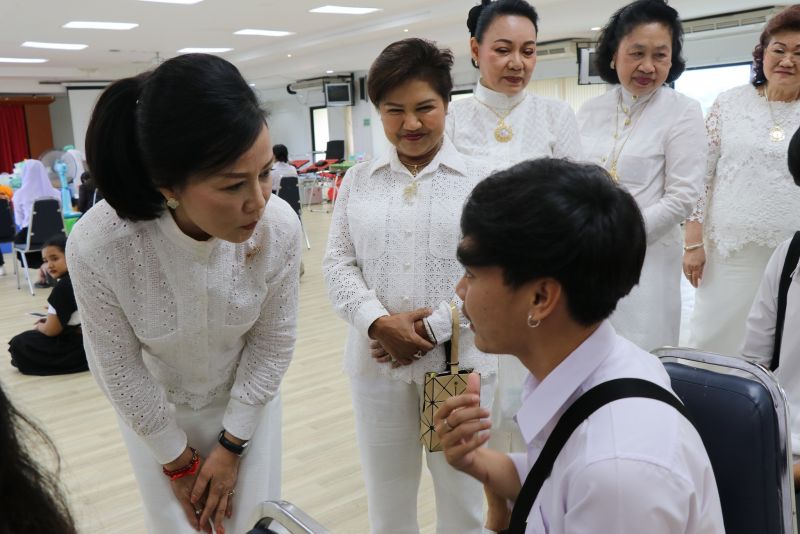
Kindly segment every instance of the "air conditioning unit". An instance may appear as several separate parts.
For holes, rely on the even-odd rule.
[[[561,59],[568,58],[577,58],[577,42],[586,40],[572,39],[562,40],[538,43],[536,52],[537,60]]]
[[[689,19],[682,21],[684,30],[685,38],[691,40],[715,37],[726,34],[732,34],[759,30],[773,16],[783,10],[786,6],[774,6],[765,8],[694,19]]]
[[[286,88],[288,93],[295,94],[299,91],[304,91],[317,90],[322,92],[326,83],[345,83],[353,81],[353,76],[349,74],[347,75],[342,75],[324,76],[306,79],[298,80],[292,83],[288,84]]]

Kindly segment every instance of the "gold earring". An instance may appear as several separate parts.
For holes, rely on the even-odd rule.
[[[169,208],[173,210],[177,209],[180,205],[179,201],[176,199],[171,197],[167,199],[166,203]]]

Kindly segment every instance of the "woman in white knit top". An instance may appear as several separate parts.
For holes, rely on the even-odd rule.
[[[233,65],[212,55],[188,54],[171,59],[153,71],[114,83],[100,96],[87,132],[87,156],[92,173],[105,197],[77,223],[69,239],[68,262],[82,319],[86,352],[91,371],[116,411],[143,501],[149,533],[212,532],[245,532],[257,502],[280,497],[280,418],[279,385],[292,356],[295,338],[300,252],[300,225],[295,213],[280,198],[270,198],[272,154],[265,118],[251,89]]]

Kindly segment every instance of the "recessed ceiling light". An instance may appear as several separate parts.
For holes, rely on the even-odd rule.
[[[190,5],[199,3],[204,0],[139,0],[141,1],[158,3],[179,4]]]
[[[602,29],[601,27],[593,27],[589,29],[592,31],[598,31]]]
[[[83,44],[52,43],[40,42],[34,42],[26,41],[20,46],[24,47],[65,50],[81,50],[85,49],[89,45]]]
[[[46,59],[21,58],[8,58],[0,57],[0,63],[43,63],[49,61]]]
[[[251,35],[260,36],[277,37],[281,37],[290,35],[294,35],[294,32],[273,30],[246,29],[245,29],[234,32],[235,35]]]
[[[233,50],[233,48],[214,48],[192,47],[188,47],[177,50],[178,53],[206,53],[210,54],[219,53],[224,53]]]
[[[287,53],[287,58],[291,58],[293,57],[291,53],[289,53],[288,55]]]
[[[257,85],[254,83],[249,83],[248,85],[251,87],[255,87]]]
[[[82,29],[93,29],[116,30],[131,30],[139,25],[135,23],[101,22],[85,21],[71,21],[62,26],[63,28]]]
[[[405,33],[407,33],[410,31],[408,30],[410,29],[407,28],[403,29],[404,34]]]
[[[329,5],[309,10],[309,12],[314,13],[341,14],[358,15],[362,15],[374,12],[380,10],[377,8],[372,8],[352,7]]]
[[[331,74],[335,72],[332,70],[326,70],[326,74]]]

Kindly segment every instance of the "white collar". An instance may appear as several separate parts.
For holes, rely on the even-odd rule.
[[[462,155],[458,152],[450,139],[445,135],[443,135],[443,141],[440,149],[428,165],[421,171],[417,175],[417,180],[426,174],[435,172],[441,164],[448,167],[463,175],[467,176],[467,165]],[[396,149],[393,145],[390,149],[374,160],[370,166],[369,171],[370,175],[374,174],[380,168],[388,165],[392,171],[411,176],[410,171],[400,162]]]
[[[479,80],[474,91],[474,97],[483,103],[493,108],[500,109],[509,109],[517,105],[529,95],[525,88],[513,96],[508,96],[502,93],[490,89],[484,85]]]
[[[219,239],[212,237],[205,241],[198,241],[185,234],[177,225],[171,213],[169,208],[165,208],[160,217],[155,221],[162,234],[173,244],[179,247],[193,256],[200,261],[207,261],[213,251],[219,243]]]
[[[516,416],[524,440],[529,445],[540,433],[556,416],[567,408],[566,403],[576,392],[582,393],[582,386],[587,380],[608,357],[616,343],[617,334],[607,319],[591,335],[539,383],[530,373],[523,387],[523,404]]]

